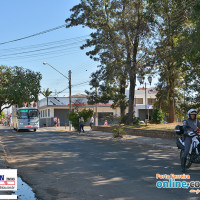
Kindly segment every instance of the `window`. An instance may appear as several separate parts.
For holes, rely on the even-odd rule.
[[[135,104],[143,104],[143,98],[135,98]]]
[[[38,117],[38,110],[29,110],[29,117],[31,118]]]
[[[50,117],[50,109],[48,109],[48,117]]]
[[[32,110],[26,109],[27,110],[22,109],[24,110],[21,109],[19,111],[18,109],[17,115],[19,119],[25,119],[38,117],[38,110],[34,109],[36,110]]]
[[[45,117],[47,117],[47,110],[45,110]]]
[[[151,105],[155,105],[153,104],[157,101],[156,100],[155,98],[148,98],[148,104]]]
[[[21,110],[17,111],[17,117],[20,119],[28,119],[28,110]]]

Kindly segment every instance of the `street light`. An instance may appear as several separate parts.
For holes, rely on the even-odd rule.
[[[72,100],[71,95],[71,70],[69,70],[69,76],[68,77],[66,76],[51,65],[49,63],[45,62],[43,62],[43,65],[48,65],[63,76],[64,77],[68,79],[69,83],[69,96],[70,108],[69,109],[71,113],[72,109],[72,105],[71,104]],[[71,121],[69,121],[69,128],[70,132],[72,128],[71,124]]]
[[[138,76],[138,80],[140,83],[140,85],[143,84],[143,82],[145,85],[145,108],[146,114],[145,118],[146,120],[146,116],[148,115],[148,119],[149,121],[149,111],[148,114],[147,113],[147,101],[146,88],[146,81],[145,84],[144,81],[145,79],[145,77],[143,76]],[[152,78],[150,75],[148,78],[148,82],[150,83],[150,86],[152,82]]]

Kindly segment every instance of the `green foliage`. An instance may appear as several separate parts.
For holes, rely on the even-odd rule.
[[[139,125],[139,123],[140,119],[138,117],[134,117],[133,120],[133,124],[135,125]]]
[[[50,88],[45,89],[47,90],[43,89],[43,92],[40,93],[46,97],[49,97],[52,93],[53,92],[48,89]]]
[[[7,117],[6,116],[6,114],[2,111],[0,115],[0,119]]]
[[[85,123],[87,122],[89,118],[93,115],[93,110],[89,109],[90,110],[84,109],[83,110],[79,112],[71,111],[68,116],[69,121],[73,122],[72,123],[72,126],[76,129],[74,130],[79,130],[79,118],[82,117],[83,117]]]
[[[79,117],[83,117],[85,122],[87,122],[87,121],[93,114],[93,110],[89,109],[87,110],[88,109],[83,109],[83,110],[79,112]]]
[[[151,6],[154,8],[151,12],[155,13],[157,16],[158,27],[156,33],[158,39],[155,45],[155,51],[154,56],[160,78],[157,88],[158,92],[158,108],[162,108],[163,111],[168,114],[169,118],[169,122],[175,122],[175,114],[181,115],[180,111],[175,111],[180,108],[181,101],[176,97],[180,96],[180,89],[185,90],[183,82],[180,78],[183,78],[185,83],[187,73],[190,72],[192,67],[186,60],[185,52],[188,52],[188,38],[185,38],[188,32],[192,33],[192,29],[196,31],[192,26],[190,19],[191,17],[191,9],[194,4],[189,1],[183,0],[184,1],[176,0],[171,1],[167,0],[159,0],[155,1],[148,1],[155,6]],[[193,45],[190,40],[189,43]],[[187,69],[184,67],[187,66]],[[192,83],[192,80],[189,82]]]
[[[71,111],[68,116],[69,121],[73,122],[72,123],[72,126],[77,130],[79,130],[79,114],[77,112]]]
[[[127,114],[121,117],[120,120],[120,124],[129,124],[127,123],[128,117],[128,112]],[[140,119],[136,117],[131,118],[133,119],[132,122],[132,124],[137,125],[139,124]]]
[[[124,134],[125,136],[126,132],[123,128],[124,127],[119,127],[121,126],[118,127],[113,129],[114,135],[113,133],[113,138],[122,138],[123,136]]]
[[[127,101],[125,95],[125,91],[128,81],[131,85],[129,95],[129,116],[128,121],[132,123],[134,97],[136,74],[140,72],[145,72],[144,68],[148,65],[145,61],[146,54],[148,53],[147,49],[151,46],[149,41],[145,37],[150,37],[151,33],[151,23],[153,22],[152,13],[148,11],[149,7],[148,1],[142,1],[133,0],[135,1],[114,0],[110,1],[100,0],[81,0],[79,4],[75,6],[71,9],[72,15],[66,20],[67,28],[80,25],[88,27],[94,31],[89,35],[91,36],[81,48],[82,49],[90,47],[90,51],[85,54],[94,60],[100,62],[98,74],[98,81],[91,81],[92,90],[93,88],[98,87],[100,95],[96,95],[96,91],[89,94],[90,98],[90,102],[97,103],[98,96],[102,97],[101,101],[105,101],[113,100],[114,102],[113,107],[119,106],[121,110],[121,115],[125,115],[125,109],[127,105]],[[95,47],[92,50],[91,47]]]
[[[127,113],[126,115],[122,116],[121,116],[120,120],[120,124],[126,124],[128,117]]]
[[[0,68],[0,112],[4,109],[9,107],[14,104],[21,105],[24,103],[29,103],[33,101],[38,101],[38,96],[40,92],[40,82],[42,78],[41,74],[38,72],[34,72],[28,69],[26,69],[19,67],[15,67],[11,68],[6,66],[1,65]],[[2,106],[6,106],[4,107],[2,109]]]
[[[155,109],[153,112],[152,122],[159,124],[163,121],[164,117],[164,115],[161,109]]]

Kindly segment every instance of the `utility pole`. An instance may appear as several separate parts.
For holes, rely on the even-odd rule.
[[[70,113],[72,110],[72,106],[71,102],[72,104],[71,90],[71,70],[69,70],[68,75],[69,79],[68,77],[69,83],[69,105],[70,103],[69,108]],[[69,131],[73,130],[72,129],[72,125],[70,120],[69,122]]]
[[[96,103],[95,116],[95,126],[98,126],[98,116],[97,103],[97,86],[95,87],[96,97]]]
[[[146,81],[145,84],[145,121],[147,126],[147,116],[146,118],[147,114],[147,100],[146,87]]]
[[[43,62],[44,65],[48,65],[63,76],[67,79],[68,79],[69,83],[69,88],[68,86],[69,90],[69,105],[70,103],[69,110],[71,113],[72,109],[71,101],[72,103],[71,98],[71,70],[69,70],[68,75],[68,77],[59,71],[51,65],[49,63],[45,62]],[[70,120],[69,122],[69,129],[71,132],[72,129],[72,125]],[[57,93],[56,89],[55,92],[56,93]]]

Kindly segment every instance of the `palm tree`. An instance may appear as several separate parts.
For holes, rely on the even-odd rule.
[[[45,90],[44,88],[43,92],[40,93],[45,96],[47,99],[47,107],[48,105],[48,98],[51,94],[53,92],[48,89],[50,88],[48,88]]]

